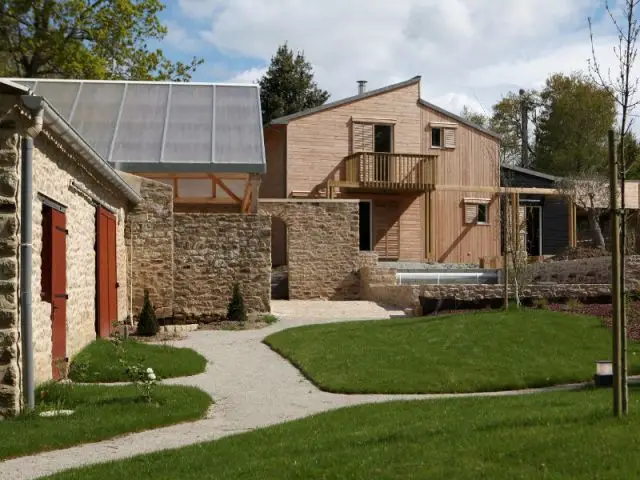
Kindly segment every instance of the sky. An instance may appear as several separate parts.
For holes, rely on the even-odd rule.
[[[459,113],[465,105],[478,112],[489,113],[492,105],[508,92],[524,88],[540,88],[550,74],[587,70],[591,51],[588,22],[591,16],[594,28],[596,54],[605,69],[615,65],[613,47],[617,42],[613,26],[604,9],[604,0],[242,0],[165,0],[168,5],[161,18],[170,31],[161,45],[169,59],[188,61],[195,55],[205,60],[193,77],[194,82],[254,82],[262,75],[278,46],[286,41],[294,51],[302,51],[313,66],[316,80],[336,100],[357,93],[357,80],[367,80],[369,90],[422,75],[421,94],[423,98],[455,113]],[[609,0],[614,12],[622,0]]]

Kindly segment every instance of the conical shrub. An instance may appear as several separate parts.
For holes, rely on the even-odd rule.
[[[247,315],[243,297],[238,283],[235,283],[233,287],[233,291],[231,300],[228,306],[227,319],[231,321],[236,321],[243,322],[247,320]]]
[[[140,314],[137,329],[138,335],[145,336],[152,336],[156,335],[159,329],[159,325],[156,317],[154,308],[149,298],[149,294],[147,289],[144,290],[144,298],[142,310]]]

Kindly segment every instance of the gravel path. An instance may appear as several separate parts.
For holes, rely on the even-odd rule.
[[[120,459],[154,451],[184,446],[299,418],[345,406],[404,399],[429,399],[468,396],[485,396],[516,395],[550,390],[551,389],[454,395],[345,395],[322,392],[305,379],[293,366],[260,342],[271,333],[298,325],[368,319],[386,319],[403,316],[402,312],[387,310],[369,302],[274,301],[272,307],[274,314],[280,318],[279,322],[261,330],[239,331],[197,331],[175,344],[192,348],[206,356],[209,361],[206,372],[192,377],[168,380],[164,383],[196,386],[209,393],[215,401],[206,418],[201,420],[123,436],[114,439],[13,459],[0,463],[0,479],[22,480],[34,478],[78,466]],[[568,390],[578,385],[555,388]]]

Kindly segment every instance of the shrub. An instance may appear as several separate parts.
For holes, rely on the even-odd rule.
[[[533,304],[534,308],[540,309],[544,309],[548,308],[549,304],[548,300],[545,298],[537,298],[533,300]]]
[[[159,325],[156,317],[154,308],[149,298],[148,290],[145,289],[143,306],[140,315],[137,328],[138,335],[145,336],[152,336],[156,335],[159,329]]]
[[[228,306],[227,319],[231,321],[236,321],[243,322],[247,320],[247,314],[246,309],[241,291],[238,283],[236,282],[233,287],[233,291],[231,300]]]
[[[262,321],[267,324],[270,325],[278,321],[277,317],[271,314],[267,314],[262,317]]]
[[[572,310],[577,310],[581,308],[582,304],[578,299],[572,298],[568,300],[566,304],[569,309]]]

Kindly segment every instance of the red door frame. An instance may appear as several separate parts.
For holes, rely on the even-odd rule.
[[[51,261],[51,316],[52,354],[52,372],[54,380],[61,377],[57,362],[66,360],[66,309],[68,297],[67,293],[66,268],[66,238],[67,234],[65,213],[51,207],[50,209]]]
[[[97,335],[104,338],[110,335],[113,324],[117,319],[117,291],[118,285],[117,281],[116,234],[116,217],[103,207],[99,206],[96,212],[96,293],[97,297],[96,328]]]

